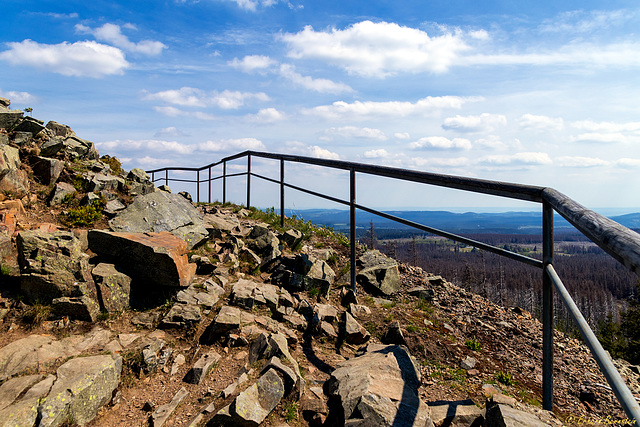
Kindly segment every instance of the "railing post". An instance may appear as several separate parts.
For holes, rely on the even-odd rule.
[[[151,182],[154,183],[155,181],[155,172],[152,172],[151,175]]]
[[[226,202],[226,161],[223,161],[223,173],[222,177],[223,185],[223,192],[222,201],[224,205]]]
[[[212,173],[212,168],[213,167],[209,166],[208,171],[208,203],[211,203],[212,199],[212,192],[211,183],[212,179],[211,175]]]
[[[284,227],[285,219],[285,197],[284,176],[285,172],[284,159],[280,159],[280,217],[280,221],[281,227]]]
[[[169,183],[169,180],[168,175],[169,177],[168,169],[166,169],[165,172],[165,183],[168,187]]]
[[[356,200],[356,188],[355,169],[351,168],[350,171],[350,247],[350,263],[351,261],[350,276],[352,289],[355,294],[356,288],[356,206],[355,208]]]
[[[553,286],[552,281],[545,269],[543,271],[543,365],[542,369],[543,381],[543,409],[551,411],[553,408],[553,337],[554,325]],[[543,261],[545,266],[553,263],[554,249],[554,228],[553,219],[554,211],[549,203],[543,201]]]
[[[247,199],[246,207],[249,208],[250,206],[250,192],[251,172],[251,156],[249,153],[247,156],[247,188],[246,201]]]
[[[200,201],[200,170],[197,170],[197,183],[196,181],[197,187],[197,193],[196,191],[197,197],[197,203],[201,202]]]

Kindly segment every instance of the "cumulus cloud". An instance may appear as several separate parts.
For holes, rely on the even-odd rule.
[[[213,120],[217,117],[211,114],[198,111],[185,111],[175,107],[171,106],[154,106],[153,109],[159,113],[171,117],[177,117],[181,116],[192,117],[196,118],[200,120]]]
[[[343,101],[337,101],[330,105],[325,105],[303,110],[303,114],[319,116],[328,119],[363,119],[385,117],[401,117],[418,114],[425,115],[434,114],[444,109],[460,109],[465,103],[481,101],[484,98],[478,97],[441,96],[443,97],[428,97],[421,99],[414,103],[410,102],[398,101],[374,102],[376,101],[357,101],[350,103]]]
[[[516,165],[514,166],[522,165],[526,166],[533,165],[544,165],[551,164],[552,160],[547,153],[537,152],[523,152],[512,155],[500,155],[486,156],[478,160],[478,164],[483,164],[491,166],[509,166]]]
[[[593,132],[635,132],[640,131],[640,122],[628,122],[624,123],[606,122],[597,122],[587,120],[583,121],[572,122],[572,126],[578,129]]]
[[[639,167],[640,167],[640,159],[626,158],[622,158],[615,162],[617,166],[625,168],[631,168],[635,169]]]
[[[206,92],[196,88],[185,87],[175,90],[169,90],[153,93],[143,92],[142,100],[160,101],[169,104],[185,107],[208,107],[212,106],[224,109],[237,109],[246,104],[246,102],[251,100],[266,101],[270,99],[265,93],[261,92],[255,93],[225,90],[221,92]]]
[[[165,152],[172,152],[180,154],[190,154],[195,150],[195,146],[180,143],[175,141],[153,140],[116,140],[104,142],[96,143],[96,145],[99,149],[106,150],[123,150],[127,151],[134,150],[156,151]]]
[[[460,132],[470,133],[477,132],[492,132],[497,127],[507,125],[507,120],[505,116],[496,114],[483,113],[478,116],[464,116],[456,115],[455,117],[447,118],[443,121],[442,128],[446,130],[454,130]]]
[[[235,57],[232,61],[228,61],[227,64],[234,68],[246,73],[263,72],[273,66],[278,64],[278,62],[272,59],[267,56],[261,55],[248,55],[241,60]]]
[[[610,164],[610,162],[598,158],[575,156],[562,156],[555,159],[555,163],[562,167],[583,168],[597,167],[601,166],[605,166]]]
[[[521,128],[531,130],[549,131],[553,131],[562,130],[564,126],[564,122],[562,118],[555,118],[542,115],[535,115],[527,113],[521,116],[518,123]]]
[[[398,133],[394,133],[394,137],[397,139],[403,140],[407,140],[411,138],[410,134],[407,132],[396,132]]]
[[[388,139],[386,135],[381,130],[366,127],[362,128],[351,126],[346,126],[344,127],[333,127],[326,130],[325,133],[326,135],[338,137],[343,138],[354,138],[371,139],[380,141],[384,141]]]
[[[203,151],[218,152],[232,152],[250,150],[262,150],[266,149],[265,145],[259,139],[253,138],[239,138],[237,139],[224,139],[212,141],[212,140],[199,144],[198,149]]]
[[[138,53],[146,55],[153,56],[160,54],[167,46],[158,41],[144,40],[137,43],[131,42],[127,36],[123,34],[119,25],[107,23],[100,27],[95,29],[81,24],[75,26],[77,32],[85,34],[92,34],[97,40],[105,42],[129,52]],[[135,30],[135,26],[128,24],[124,28]]]
[[[280,75],[294,83],[296,85],[311,90],[322,93],[331,93],[335,94],[353,92],[353,89],[349,86],[343,83],[337,83],[327,79],[319,78],[315,79],[309,76],[303,76],[295,71],[295,67],[289,64],[282,64],[280,67]]]
[[[12,91],[4,91],[0,90],[0,97],[9,99],[13,103],[19,104],[23,104],[30,103],[36,101],[36,97],[28,92]]]
[[[294,154],[325,159],[334,160],[339,160],[340,156],[336,153],[329,150],[316,145],[308,145],[304,143],[297,141],[287,141],[285,144],[286,148],[286,152]]]
[[[53,45],[47,44],[41,44],[28,39],[21,42],[7,42],[9,49],[0,53],[0,59],[8,62],[13,65],[24,65],[68,76],[97,77],[103,77],[107,75],[122,74],[130,65],[126,60],[123,52],[118,48],[91,41],[82,41],[71,44],[67,42]]]
[[[377,158],[385,158],[389,157],[389,153],[384,149],[378,149],[374,150],[370,150],[365,152],[364,155],[365,158],[372,158],[370,159]]]
[[[286,119],[286,115],[274,108],[270,107],[271,108],[267,108],[259,110],[257,114],[248,116],[249,120],[260,123],[272,123],[280,121]]]
[[[455,63],[458,56],[469,48],[464,39],[465,35],[460,31],[431,37],[424,31],[392,23],[363,21],[341,30],[335,28],[325,31],[316,31],[310,26],[295,34],[286,33],[280,37],[289,46],[289,56],[300,59],[317,59],[341,67],[350,73],[362,76],[382,78],[402,72],[417,73],[423,72],[440,73],[445,72]]]
[[[488,149],[497,150],[503,150],[509,148],[512,144],[505,143],[499,136],[495,135],[490,135],[486,137],[478,139],[474,141],[474,146]],[[519,144],[519,141],[516,141],[516,144]]]
[[[425,137],[409,144],[409,148],[414,149],[425,149],[448,150],[466,150],[471,149],[471,143],[468,139],[460,138],[455,138],[451,140],[445,137],[431,136],[433,137]]]

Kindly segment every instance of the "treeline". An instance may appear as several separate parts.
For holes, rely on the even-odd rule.
[[[378,242],[375,228],[371,227],[361,241],[369,246],[374,245],[383,252],[397,259],[420,267],[431,273],[440,275],[459,286],[481,295],[498,304],[505,306],[517,306],[525,309],[540,318],[542,310],[542,273],[540,269],[487,252],[474,249],[447,240],[430,238],[426,236],[400,240],[388,240],[383,243]],[[628,301],[637,298],[637,276],[598,248],[585,241],[584,245],[574,243],[557,245],[554,266],[577,305],[591,326],[597,331],[608,318],[617,324],[628,305]],[[541,241],[539,236],[527,235],[508,235],[488,234],[469,236],[474,239],[540,259]],[[572,319],[557,296],[554,303],[557,328],[571,333],[577,333]],[[579,236],[568,235],[564,242],[582,242]]]

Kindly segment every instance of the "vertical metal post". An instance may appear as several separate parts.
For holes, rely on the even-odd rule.
[[[543,409],[551,411],[553,408],[553,341],[554,319],[553,292],[553,284],[551,279],[545,269],[543,269],[543,363],[542,371],[543,377]],[[543,261],[545,265],[553,264],[554,248],[554,229],[553,218],[554,212],[549,203],[543,202]]]
[[[251,156],[249,153],[247,156],[247,196],[246,194],[247,200],[246,207],[249,208],[250,206],[250,192],[251,172]]]
[[[208,203],[211,203],[212,199],[212,191],[211,186],[212,178],[211,173],[212,175],[212,168],[213,167],[209,166],[208,171]]]
[[[285,172],[284,159],[281,159],[280,162],[280,223],[281,227],[284,227],[285,219],[285,197],[284,176]]]
[[[168,169],[166,169],[165,172],[165,183],[168,187],[169,183],[169,180],[168,175],[169,177]]]
[[[155,182],[155,172],[152,172],[151,175],[151,181],[152,183]]]
[[[200,170],[197,170],[197,190],[196,195],[197,193],[197,197],[196,199],[199,204],[200,200]]]
[[[224,205],[226,202],[226,161],[223,161],[223,173],[222,177],[223,185],[223,194],[222,201]]]
[[[350,244],[351,248],[350,257],[351,266],[350,271],[352,289],[355,294],[356,286],[356,209],[355,205],[356,201],[356,187],[355,170],[351,168],[350,173]]]

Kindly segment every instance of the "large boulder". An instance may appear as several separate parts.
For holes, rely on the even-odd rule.
[[[27,116],[17,123],[13,130],[17,132],[28,132],[35,135],[44,129],[43,121],[34,118],[29,116]]]
[[[127,179],[130,183],[130,194],[134,196],[143,195],[153,193],[156,189],[155,185],[151,181],[148,175],[144,170],[138,168],[134,168],[127,174]]]
[[[149,285],[171,287],[188,287],[195,273],[196,264],[189,264],[186,254],[187,245],[183,240],[167,232],[150,233],[136,232],[111,232],[100,230],[89,230],[88,235],[89,249],[99,255],[111,258],[134,279],[143,281]]]
[[[97,288],[99,300],[102,308],[109,313],[118,313],[123,311],[130,306],[130,300],[131,278],[123,272],[119,271],[114,264],[100,263],[93,269],[91,273]]]
[[[49,185],[55,183],[58,179],[64,167],[64,163],[60,160],[44,157],[36,157],[34,162],[32,162],[32,167],[34,174],[42,184]]]
[[[20,169],[21,163],[18,149],[7,145],[0,145],[0,192],[9,193],[19,198],[27,194],[29,190],[29,180],[26,171]]]
[[[42,145],[41,150],[41,155],[47,157],[60,156],[68,160],[96,160],[100,157],[92,141],[83,140],[74,135],[73,136],[63,137],[53,137]]]
[[[7,107],[11,104],[3,102],[0,106],[0,127],[8,130],[12,129],[16,123],[22,119],[24,114],[22,110],[11,110]],[[1,99],[5,98],[0,98]]]
[[[273,274],[272,279],[276,284],[288,287],[295,291],[302,290],[310,290],[314,289],[318,291],[319,295],[326,296],[335,280],[335,273],[331,267],[326,262],[308,254],[302,253],[293,258],[284,258]]]
[[[339,401],[340,413],[337,415],[351,426],[363,425],[390,426],[433,426],[427,405],[419,399],[418,390],[421,380],[420,371],[412,359],[406,348],[402,346],[386,346],[378,344],[369,344],[361,355],[340,363],[331,375],[328,387],[329,395]]]
[[[124,210],[118,213],[109,223],[111,230],[130,233],[161,232],[165,231],[171,233],[187,242],[188,249],[195,247],[209,237],[209,233],[205,227],[203,217],[192,204],[180,195],[159,191],[136,197],[133,203]]]
[[[16,240],[21,276],[21,290],[30,301],[51,302],[54,298],[65,297],[80,297],[84,295],[96,296],[93,281],[89,271],[88,261],[89,256],[83,252],[82,243],[72,232],[63,231],[49,232],[34,230],[20,232]]]
[[[385,256],[377,250],[372,250],[364,253],[359,259],[359,263],[363,269],[357,274],[356,278],[357,282],[370,291],[387,296],[392,295],[400,289],[401,282],[397,262],[391,258]]]
[[[122,357],[118,356],[102,355],[104,356],[81,357],[70,360],[57,369],[57,378],[48,395],[43,401],[40,408],[41,416],[39,427],[61,426],[70,419],[80,425],[88,424],[95,417],[100,407],[111,401],[113,392],[119,384],[122,370]]]
[[[75,133],[69,126],[58,123],[54,121],[49,121],[45,127],[52,132],[54,136],[64,137],[75,136]]]

